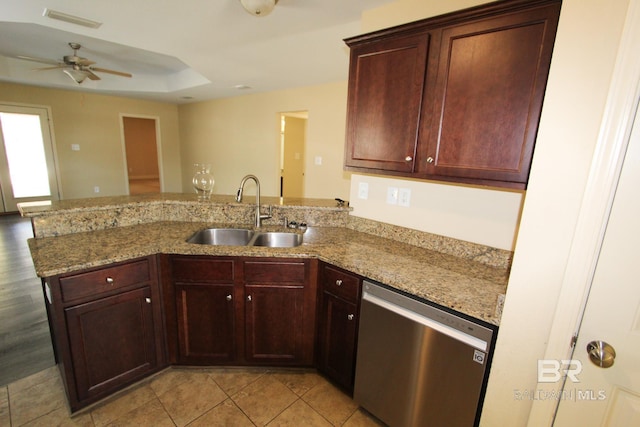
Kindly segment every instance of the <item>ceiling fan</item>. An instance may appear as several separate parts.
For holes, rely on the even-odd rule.
[[[93,66],[95,62],[83,57],[78,56],[78,52],[81,47],[79,43],[70,42],[69,45],[73,50],[73,54],[64,56],[62,62],[60,61],[24,56],[18,56],[16,58],[55,65],[54,66],[34,69],[38,71],[42,71],[56,69],[62,69],[64,73],[74,80],[77,84],[81,84],[87,77],[91,80],[102,80],[93,72],[98,72],[107,73],[124,77],[132,77],[132,74]]]

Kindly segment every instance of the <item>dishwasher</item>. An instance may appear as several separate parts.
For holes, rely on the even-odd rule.
[[[427,426],[446,427],[478,425],[497,327],[493,325],[473,321],[451,311],[409,296],[388,287],[364,280],[361,305],[354,393],[354,400],[363,408],[391,427]]]

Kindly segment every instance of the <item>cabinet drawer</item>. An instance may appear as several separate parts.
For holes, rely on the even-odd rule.
[[[284,260],[282,261],[246,261],[244,264],[244,279],[246,283],[256,283],[260,282],[267,283],[293,282],[298,283],[305,283],[306,262],[302,260]]]
[[[175,282],[200,283],[229,283],[234,281],[234,261],[230,259],[212,259],[188,257],[177,257],[172,259],[172,276]]]
[[[63,277],[59,279],[62,299],[64,302],[86,298],[92,296],[110,292],[116,289],[123,288],[136,284],[147,282],[152,280],[150,265],[148,259],[137,261]]]
[[[324,290],[334,295],[342,298],[348,301],[356,303],[359,297],[360,287],[360,278],[357,276],[349,274],[337,269],[328,266],[324,266],[322,272],[322,285]]]

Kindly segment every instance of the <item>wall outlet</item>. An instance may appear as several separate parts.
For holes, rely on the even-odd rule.
[[[388,205],[389,204],[394,205],[398,203],[398,188],[396,187],[388,187],[387,192],[387,197],[386,201]]]
[[[410,205],[411,194],[411,190],[406,188],[401,188],[399,189],[398,198],[398,202],[399,206],[405,207],[409,207]]]
[[[364,182],[360,182],[359,184],[358,191],[358,198],[363,199],[368,199],[368,192],[369,188],[368,183]]]
[[[94,193],[99,193],[100,191],[100,187],[98,186],[94,186]]]
[[[74,151],[80,151],[80,145],[78,144],[71,144],[71,150]]]
[[[316,165],[322,165],[322,157],[320,156],[316,156],[314,159],[315,166]]]

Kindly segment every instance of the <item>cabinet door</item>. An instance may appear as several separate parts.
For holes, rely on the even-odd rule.
[[[304,284],[245,285],[245,350],[247,362],[272,364],[276,365],[285,364],[297,365],[312,362],[305,360],[304,317],[305,293]]]
[[[83,400],[111,392],[119,386],[141,378],[155,368],[157,363],[156,354],[153,317],[150,287],[145,287],[65,309],[69,340],[69,345],[75,377],[78,399]]]
[[[353,391],[353,383],[355,372],[355,352],[357,333],[357,305],[346,301],[326,292],[323,292],[319,328],[319,370],[348,391]]]
[[[234,319],[234,284],[178,284],[176,288],[176,300],[179,348],[178,363],[209,364],[229,362],[234,360],[236,347]]]
[[[559,12],[559,3],[483,20],[447,27],[442,30],[438,68],[433,101],[424,100],[433,103],[432,117],[422,117],[421,146],[426,146],[426,150],[420,153],[419,173],[430,175],[500,181],[526,184],[530,166],[546,84]]]
[[[429,33],[421,35],[378,41],[352,47],[350,65],[345,163],[346,167],[366,168],[402,172],[413,172],[416,150],[418,126],[428,51]]]

